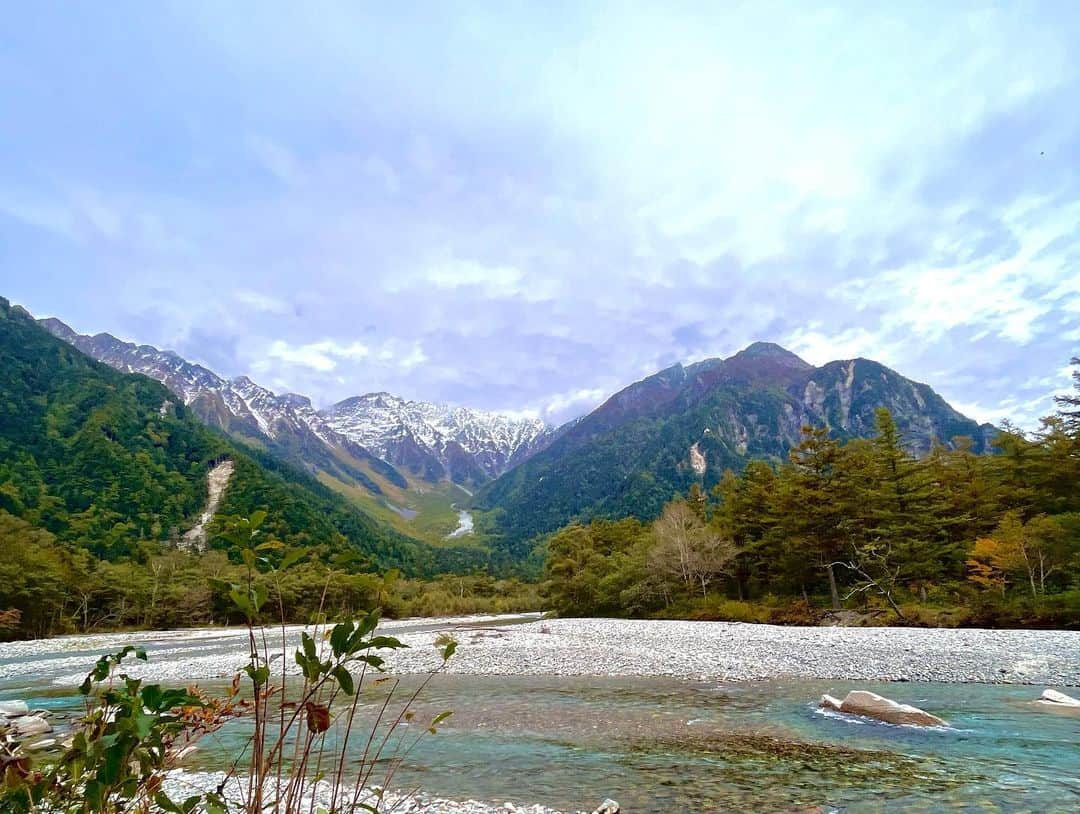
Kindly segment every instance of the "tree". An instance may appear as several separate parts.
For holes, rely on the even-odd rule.
[[[878,408],[875,416],[878,433],[871,443],[870,472],[852,472],[855,502],[866,509],[865,527],[861,529],[869,555],[868,562],[880,562],[883,557],[899,566],[896,578],[911,582],[933,581],[958,572],[963,561],[963,552],[960,546],[951,544],[947,529],[968,519],[958,514],[928,463],[909,454],[904,448],[897,426],[886,408]]]
[[[1075,437],[1080,435],[1080,357],[1074,357],[1070,360],[1070,364],[1074,369],[1070,375],[1073,381],[1074,393],[1055,396],[1055,401],[1059,409],[1059,415],[1067,431]]]
[[[728,469],[712,492],[720,502],[711,519],[712,526],[733,541],[736,549],[736,557],[732,568],[737,594],[740,600],[749,597],[751,590],[750,581],[753,576],[763,582],[772,582],[777,572],[781,569],[782,547],[777,545],[776,535],[771,533],[776,525],[775,507],[777,484],[777,474],[765,461],[750,461],[740,477]]]
[[[802,427],[802,439],[789,455],[790,466],[781,471],[777,499],[778,529],[790,545],[801,551],[801,560],[823,570],[827,576],[832,608],[837,611],[841,605],[834,564],[842,553],[845,541],[843,526],[845,500],[843,492],[847,482],[839,476],[840,446],[829,434],[828,427]]]
[[[650,548],[648,560],[650,567],[656,571],[678,579],[688,592],[700,589],[703,597],[707,595],[708,585],[718,576],[727,571],[736,554],[735,546],[730,539],[707,526],[686,501],[676,501],[666,505],[661,516],[653,525],[654,545]]]
[[[1039,515],[1025,522],[1018,511],[1010,511],[1004,516],[991,537],[978,540],[972,553],[973,571],[981,577],[987,572],[1016,577],[1027,581],[1033,597],[1046,593],[1046,579],[1070,562],[1066,537],[1062,528],[1054,519],[1044,515]]]

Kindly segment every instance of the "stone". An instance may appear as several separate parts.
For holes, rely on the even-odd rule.
[[[11,728],[14,735],[19,738],[24,738],[35,735],[47,733],[52,731],[52,726],[43,718],[36,716],[24,716],[13,720]]]
[[[830,709],[837,711],[842,711],[842,704],[841,700],[827,694],[822,694],[820,701],[819,706],[823,708]]]
[[[847,694],[840,705],[840,711],[849,714],[853,714],[875,719],[892,724],[924,726],[948,726],[947,722],[940,718],[916,707],[900,703],[868,691],[853,690]]]
[[[0,717],[5,717],[10,718],[24,716],[29,714],[29,708],[25,701],[18,700],[11,701],[0,701]]]
[[[620,814],[620,807],[617,802],[607,797],[591,814]]]
[[[29,751],[36,751],[51,748],[57,745],[58,741],[54,738],[47,738],[28,744],[25,748]]]
[[[1041,697],[1036,702],[1058,708],[1064,708],[1080,710],[1080,699],[1075,698],[1064,693],[1051,689],[1043,690]]]

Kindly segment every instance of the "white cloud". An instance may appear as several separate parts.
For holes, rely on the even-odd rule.
[[[240,289],[233,292],[231,296],[234,301],[254,311],[278,315],[288,313],[289,307],[287,303],[280,299],[268,294],[248,289]]]
[[[246,143],[248,149],[261,166],[280,181],[290,186],[299,186],[305,182],[305,174],[299,163],[289,150],[279,143],[263,135],[255,134],[248,137]]]
[[[344,344],[329,340],[299,345],[291,345],[283,340],[275,340],[265,349],[266,356],[286,363],[310,368],[320,372],[328,372],[334,370],[340,360],[360,360],[369,356],[371,352],[367,346],[359,342]]]
[[[568,415],[582,415],[598,406],[605,398],[605,391],[598,388],[582,388],[553,395],[543,409],[545,417],[565,420]]]

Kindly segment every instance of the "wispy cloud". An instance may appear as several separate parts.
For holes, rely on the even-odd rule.
[[[1050,404],[1061,367],[1080,344],[1080,107],[1080,12],[1071,6],[906,5],[881,11],[852,1],[825,9],[800,3],[538,7],[382,9],[344,4],[306,11],[270,4],[257,16],[219,5],[115,6],[82,13],[26,6],[9,23],[23,34],[0,58],[0,97],[7,115],[0,137],[0,243],[5,295],[83,326],[172,347],[229,375],[249,372],[326,402],[371,389],[560,418],[591,407],[622,385],[667,364],[733,352],[754,339],[780,340],[816,363],[855,355],[880,359],[982,417],[1009,417],[1030,425]]]

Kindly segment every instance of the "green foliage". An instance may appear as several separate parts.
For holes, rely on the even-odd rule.
[[[231,603],[207,583],[242,559],[236,541],[217,535],[229,517],[250,517],[262,506],[267,510],[261,532],[285,549],[302,550],[312,563],[307,574],[314,579],[317,565],[348,561],[334,595],[343,610],[369,606],[373,571],[397,568],[408,577],[427,577],[449,571],[468,573],[487,565],[487,552],[468,546],[432,546],[405,536],[370,518],[318,481],[269,454],[238,445],[202,425],[164,386],[143,376],[122,373],[97,362],[47,333],[22,311],[0,298],[0,545],[5,553],[0,572],[0,613],[20,613],[18,623],[4,622],[0,636],[32,635],[116,627],[236,620]],[[236,466],[213,526],[212,549],[204,563],[175,551],[182,531],[190,527],[206,502],[208,468],[227,456]],[[291,579],[290,607],[296,613],[310,612],[312,601],[296,597],[303,579]]]
[[[131,646],[100,658],[79,689],[88,700],[86,716],[79,722],[69,744],[58,757],[40,768],[32,767],[29,759],[18,755],[7,761],[0,788],[0,808],[12,814],[51,810],[65,814],[124,814],[151,810],[179,814],[188,814],[197,810],[212,814],[225,811],[225,804],[216,794],[198,795],[176,802],[161,791],[166,772],[174,767],[181,752],[214,726],[204,714],[208,709],[223,717],[226,706],[208,703],[195,692],[149,684],[119,671],[128,655],[146,661],[146,652]]]
[[[875,434],[876,409],[887,404],[907,441],[926,445],[928,429],[946,442],[958,435],[972,436],[977,451],[985,451],[984,429],[955,412],[929,387],[911,382],[875,362],[861,359],[848,363],[833,363],[817,369],[772,368],[758,360],[745,364],[737,360],[714,361],[690,369],[677,366],[629,387],[593,413],[568,428],[551,446],[479,490],[473,505],[489,513],[493,544],[520,560],[538,538],[574,521],[631,516],[647,521],[656,518],[673,494],[685,494],[694,482],[711,491],[727,467],[738,472],[754,459],[780,463],[800,440],[796,416],[807,416],[806,392],[821,392],[822,401],[815,413],[819,423],[831,428],[830,437],[837,442]],[[689,464],[689,451],[695,443],[709,463],[704,475],[698,475]],[[841,390],[849,394],[850,403],[842,404]]]
[[[556,612],[574,615],[652,615],[808,623],[822,617],[812,606],[825,598],[834,611],[854,605],[873,619],[885,614],[909,623],[1080,625],[1075,596],[1080,587],[1080,431],[1063,416],[1050,416],[1031,437],[1010,429],[997,438],[1000,455],[978,455],[960,438],[949,448],[938,445],[922,458],[908,452],[896,423],[886,410],[876,411],[877,435],[871,439],[836,440],[825,428],[806,428],[784,464],[752,462],[740,473],[726,472],[707,499],[693,486],[686,501],[671,502],[651,529],[636,519],[571,524],[548,536],[545,593]],[[703,552],[712,560],[704,579],[687,579]],[[711,538],[694,528],[693,517],[702,517],[713,533]],[[726,566],[728,545],[734,548],[734,562]],[[665,522],[678,514],[676,525]]]

